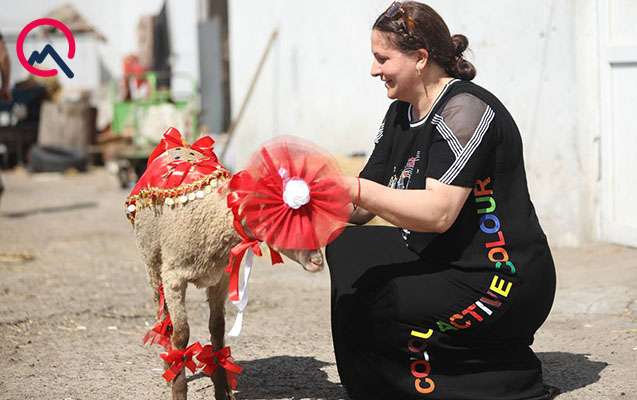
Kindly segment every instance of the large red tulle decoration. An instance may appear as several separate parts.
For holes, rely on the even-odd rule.
[[[342,231],[349,218],[351,211],[351,198],[336,162],[329,153],[310,142],[295,137],[281,136],[266,142],[251,158],[245,170],[233,176],[228,186],[231,192],[228,201],[237,221],[244,226],[251,236],[276,248],[283,249],[317,249],[326,245]]]

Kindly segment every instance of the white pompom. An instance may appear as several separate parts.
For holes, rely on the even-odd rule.
[[[293,179],[288,181],[285,185],[283,195],[283,200],[290,208],[297,209],[306,204],[310,201],[310,191],[309,187],[305,181],[300,179]]]

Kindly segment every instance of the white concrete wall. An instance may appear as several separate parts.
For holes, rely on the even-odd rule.
[[[591,241],[597,237],[595,216],[598,209],[599,116],[596,2],[592,0],[540,0],[532,2],[488,0],[477,2],[469,0],[434,0],[429,2],[446,20],[452,33],[463,33],[470,39],[471,58],[479,71],[475,82],[489,89],[501,99],[515,118],[523,135],[530,191],[545,230],[554,245],[575,245]],[[318,1],[300,0],[229,0],[229,13],[232,111],[236,116],[272,30],[277,28],[280,34],[269,56],[243,119],[238,127],[230,156],[232,166],[239,167],[261,142],[277,134],[293,134],[315,141],[337,155],[371,151],[373,138],[390,102],[381,83],[369,75],[371,60],[369,37],[371,24],[390,2],[383,0]],[[136,25],[141,15],[159,13],[162,0],[126,1],[71,0],[71,4],[108,38],[107,43],[97,45],[97,52],[112,75],[120,76],[123,57],[136,49]],[[189,73],[198,81],[197,26],[199,4],[197,0],[168,0],[170,27],[172,37],[174,70]],[[0,30],[6,34],[17,33],[28,23],[69,0],[2,0],[0,7]],[[186,80],[174,80],[174,89],[189,91]],[[21,65],[13,63],[14,77],[21,73]]]
[[[449,1],[435,0],[429,2],[446,20],[452,33],[463,33],[470,39],[471,58],[479,71],[475,82],[495,93],[509,109],[516,120],[523,135],[530,191],[542,223],[553,245],[576,245],[593,240],[598,153],[595,140],[598,132],[595,1],[573,1],[541,0],[531,2],[476,1],[466,0]],[[329,1],[269,0],[257,2],[246,0],[231,0],[230,5],[231,88],[233,113],[237,113],[272,29],[279,29],[279,37],[269,57],[234,140],[232,163],[240,166],[261,142],[277,134],[293,134],[315,141],[337,155],[371,150],[373,138],[389,104],[382,83],[368,75],[372,60],[369,40],[370,28],[378,14],[386,8],[389,1],[369,0]]]

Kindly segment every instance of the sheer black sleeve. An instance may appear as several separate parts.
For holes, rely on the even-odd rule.
[[[443,183],[458,186],[473,187],[480,174],[481,169],[491,155],[495,144],[493,129],[490,129],[495,116],[494,111],[483,101],[472,94],[462,93],[449,100],[440,113],[435,115],[432,122],[436,127],[429,153],[429,160],[425,176],[436,179]]]

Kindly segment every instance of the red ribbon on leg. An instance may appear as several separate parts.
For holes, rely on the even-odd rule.
[[[152,338],[150,345],[151,346],[154,344],[158,344],[166,348],[166,349],[170,349],[171,345],[170,337],[171,337],[173,330],[172,322],[168,314],[165,319],[162,321],[157,322],[157,324],[147,332],[143,340],[143,344],[146,344],[147,341]]]
[[[172,334],[173,328],[169,313],[166,311],[166,317],[162,320],[161,320],[165,307],[165,297],[163,289],[163,285],[159,285],[158,289],[160,297],[159,301],[160,301],[158,317],[157,317],[159,321],[147,332],[143,339],[143,344],[146,344],[151,339],[150,346],[154,344],[158,344],[170,350],[171,345],[170,338]]]
[[[170,350],[160,353],[160,357],[167,362],[172,364],[168,370],[162,375],[168,382],[172,381],[185,367],[189,369],[194,373],[196,369],[196,363],[191,359],[202,351],[202,347],[199,342],[195,342],[190,346],[183,350]]]
[[[242,367],[234,363],[231,359],[231,352],[230,347],[225,347],[216,352],[214,352],[211,345],[206,345],[196,358],[202,363],[198,365],[198,368],[203,368],[203,372],[209,376],[213,373],[217,366],[223,367],[226,371],[228,382],[233,390],[236,388],[238,383],[237,376],[242,370]]]
[[[161,319],[165,306],[165,297],[163,287],[163,285],[159,285],[158,288],[158,289],[160,296],[160,304],[159,308],[160,308],[157,319]]]

